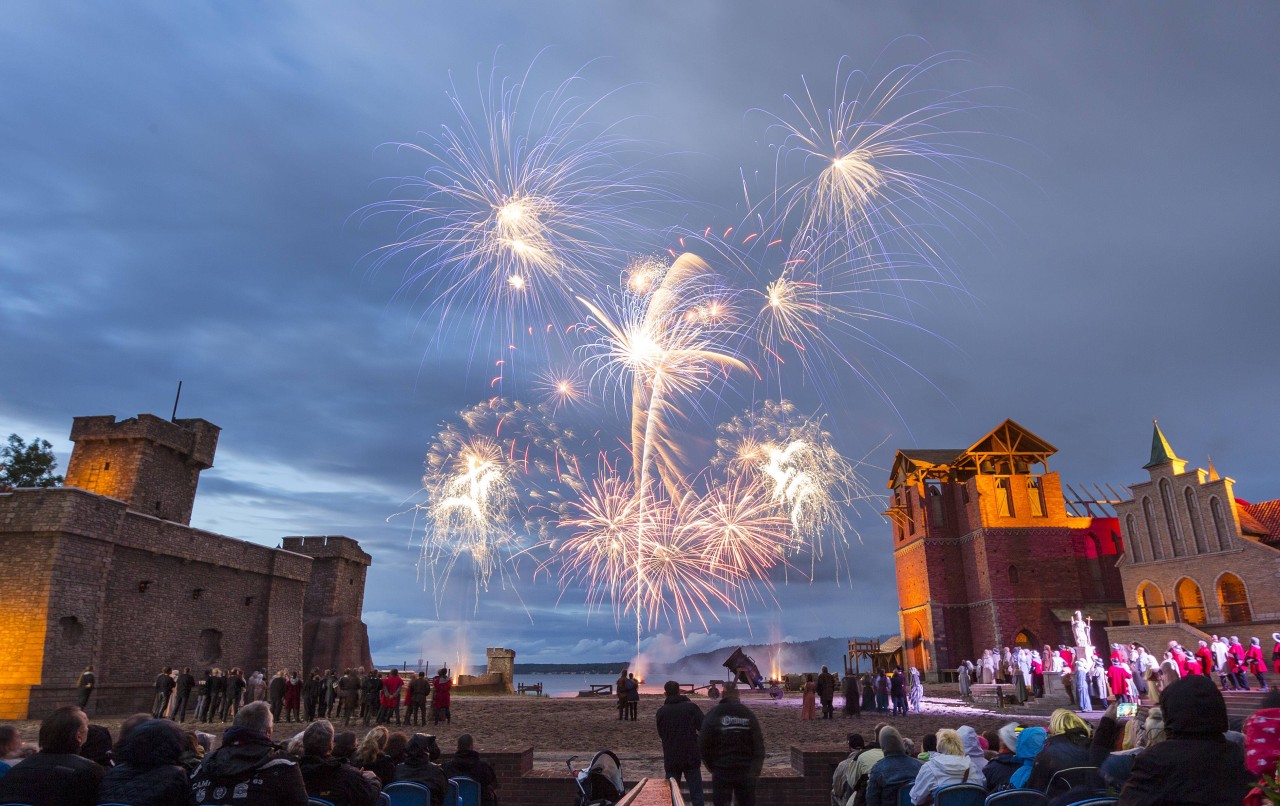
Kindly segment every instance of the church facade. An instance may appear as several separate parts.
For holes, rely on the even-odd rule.
[[[1068,514],[1059,477],[1046,464],[1057,448],[1012,420],[1007,420],[967,448],[898,450],[889,476],[890,506],[885,514],[891,521],[899,604],[899,619],[905,659],[932,679],[993,647],[1071,644],[1071,614],[1079,609],[1094,621],[1094,643],[1101,641],[1108,611],[1124,606],[1124,594],[1117,562],[1125,547],[1115,517],[1078,517]]]

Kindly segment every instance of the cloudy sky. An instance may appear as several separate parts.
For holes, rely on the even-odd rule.
[[[606,613],[587,618],[580,595],[523,571],[516,590],[491,589],[476,605],[461,585],[439,612],[417,576],[413,517],[394,517],[419,500],[424,453],[443,422],[488,395],[491,358],[442,333],[430,296],[402,286],[404,261],[371,273],[363,258],[396,235],[390,221],[362,221],[357,210],[388,197],[383,177],[423,173],[425,161],[383,144],[416,141],[457,122],[446,95],[451,83],[474,100],[477,72],[531,73],[530,90],[541,94],[582,69],[582,95],[608,98],[596,112],[655,153],[677,203],[667,224],[724,223],[740,211],[742,177],[771,168],[766,116],[804,85],[829,98],[838,63],[878,72],[941,52],[963,54],[928,83],[939,90],[981,89],[982,155],[1000,168],[967,171],[962,185],[974,200],[967,228],[941,236],[965,292],[913,292],[912,318],[929,332],[882,323],[869,327],[908,367],[870,358],[894,406],[833,370],[834,396],[797,392],[809,410],[824,414],[838,444],[880,488],[896,447],[964,447],[1010,416],[1060,447],[1052,466],[1070,481],[1140,481],[1154,416],[1183,457],[1234,477],[1244,499],[1280,497],[1275,422],[1278,267],[1274,217],[1280,208],[1280,54],[1274,44],[1280,8],[1267,4],[1071,3],[601,2],[307,3],[5,3],[0,53],[0,432],[50,438],[65,464],[73,415],[169,413],[178,380],[185,382],[180,412],[223,427],[215,468],[204,474],[193,522],[203,528],[272,545],[284,534],[348,534],[374,555],[365,604],[375,657],[387,662],[479,654],[486,644],[515,647],[523,660],[625,659],[633,636]],[[887,524],[866,512],[846,556],[854,577],[837,585],[828,562],[812,582],[781,585],[773,602],[695,630],[685,645],[661,631],[646,641],[660,658],[740,639],[877,633],[897,629]]]

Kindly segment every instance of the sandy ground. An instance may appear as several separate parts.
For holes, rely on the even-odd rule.
[[[451,752],[459,734],[471,733],[480,749],[534,747],[536,768],[564,769],[564,762],[570,755],[580,755],[579,764],[585,763],[597,750],[612,749],[622,760],[625,775],[629,778],[661,773],[661,748],[655,726],[655,711],[662,703],[662,696],[642,696],[637,722],[618,722],[612,699],[454,696],[452,724],[416,729],[435,733],[446,753]],[[868,714],[855,718],[844,717],[839,710],[841,699],[836,698],[837,710],[834,720],[801,721],[799,695],[790,695],[782,701],[746,700],[759,719],[765,736],[768,766],[788,766],[791,745],[843,748],[849,732],[859,732],[869,739],[877,722],[889,722],[919,744],[921,737],[940,728],[968,724],[980,731],[997,728],[1009,720],[1042,725],[1048,720],[1043,716],[996,713],[964,704],[945,693],[925,697],[923,713],[894,718],[886,714]],[[276,726],[275,740],[284,740],[301,730],[304,725],[284,723]],[[37,721],[15,722],[24,739],[34,742],[38,729]],[[92,720],[118,733],[121,718]],[[195,728],[219,735],[224,726],[199,724]],[[693,698],[706,712],[714,704],[702,696]],[[364,726],[353,724],[349,729],[363,735]]]

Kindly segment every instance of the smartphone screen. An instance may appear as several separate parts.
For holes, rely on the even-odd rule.
[[[1134,717],[1137,707],[1137,703],[1119,703],[1117,710],[1117,717],[1122,719]]]

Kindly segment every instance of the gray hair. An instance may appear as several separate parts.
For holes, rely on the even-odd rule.
[[[998,736],[1002,745],[1012,752],[1016,752],[1017,736],[1018,723],[1011,722],[1001,727],[998,731]]]
[[[302,749],[307,756],[325,757],[332,753],[335,732],[332,723],[326,719],[321,719],[314,722],[306,728],[302,735]]]
[[[901,734],[897,729],[891,726],[884,726],[878,735],[878,739],[882,752],[886,755],[893,753],[905,754],[905,746]]]
[[[259,732],[270,736],[273,728],[273,720],[270,707],[266,701],[255,701],[240,708],[234,718],[234,725]]]

